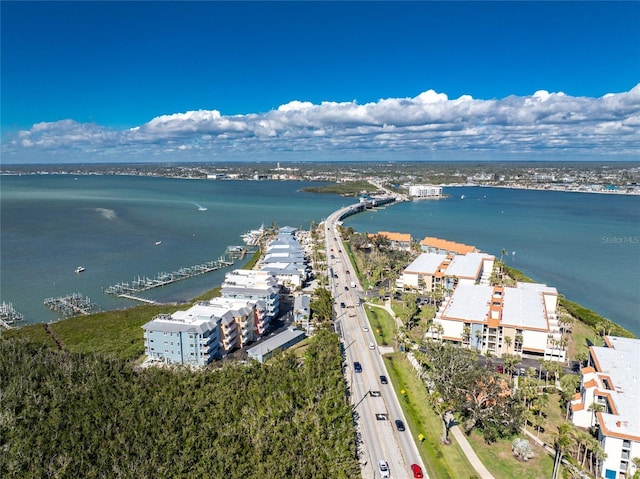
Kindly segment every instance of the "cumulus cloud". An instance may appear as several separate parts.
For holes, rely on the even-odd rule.
[[[191,159],[194,154],[223,159],[231,154],[250,160],[259,154],[262,158],[286,152],[314,153],[348,159],[348,153],[381,153],[393,157],[401,154],[419,159],[422,153],[484,152],[498,159],[518,155],[520,159],[531,153],[546,154],[551,157],[568,153],[575,156],[611,158],[640,156],[640,84],[627,92],[607,94],[599,98],[573,96],[540,90],[529,96],[511,96],[501,99],[475,99],[467,94],[452,100],[446,94],[428,90],[412,98],[388,98],[369,103],[326,101],[318,104],[302,101],[292,101],[269,112],[227,116],[216,110],[202,110],[163,115],[130,129],[120,130],[68,120],[40,123],[3,139],[2,150],[6,158],[21,158],[33,153],[71,151],[92,156],[144,155],[148,157],[171,153],[174,160]]]

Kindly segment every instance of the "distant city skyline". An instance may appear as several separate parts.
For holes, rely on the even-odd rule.
[[[49,2],[1,2],[1,111],[2,163],[118,162],[366,160],[498,160],[638,160],[640,156],[640,2]]]

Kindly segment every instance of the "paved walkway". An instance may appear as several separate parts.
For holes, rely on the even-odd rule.
[[[464,433],[456,425],[450,428],[450,431],[463,452],[472,466],[476,471],[481,479],[495,479],[494,477],[486,468],[470,445]],[[371,303],[365,303],[370,306],[385,309],[400,327],[403,323],[396,316],[391,307],[391,303],[390,299],[385,302],[384,306]],[[380,352],[384,354],[382,350]]]

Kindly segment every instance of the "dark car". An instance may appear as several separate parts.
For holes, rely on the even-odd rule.
[[[345,308],[346,306],[344,302],[341,302],[340,305],[341,308]]]
[[[416,479],[422,479],[424,476],[422,470],[420,466],[416,464],[412,464],[410,467],[413,474],[413,478]]]
[[[398,431],[405,431],[405,426],[402,420],[395,420],[395,424]]]
[[[360,362],[356,361],[354,363],[354,371],[357,373],[361,373],[362,371],[362,367]]]
[[[344,286],[344,290],[347,291],[349,290],[349,287],[348,286]]]
[[[386,376],[382,375],[381,374],[380,379],[381,384],[388,384],[388,380]]]

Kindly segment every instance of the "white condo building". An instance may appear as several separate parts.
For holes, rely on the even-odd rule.
[[[446,290],[452,290],[455,284],[473,284],[477,283],[488,284],[493,268],[495,257],[484,253],[474,252],[456,255],[444,253],[436,253],[428,252],[420,254],[403,272],[396,282],[397,289],[412,290],[422,293],[435,291],[439,285]]]
[[[438,186],[430,185],[410,185],[409,188],[409,196],[421,198],[432,197],[438,197],[442,196],[442,187]]]
[[[589,362],[592,366],[583,368],[580,392],[576,394],[570,404],[571,421],[577,426],[585,428],[598,426],[598,440],[606,455],[600,466],[600,477],[611,479],[631,478],[636,471],[632,459],[640,456],[640,383],[639,379],[640,355],[640,339],[605,336],[605,347],[590,346]]]
[[[558,294],[556,288],[534,283],[518,283],[516,287],[492,286],[488,284],[475,284],[460,281],[451,295],[439,309],[434,319],[434,325],[440,325],[442,329],[431,328],[431,337],[458,343],[466,347],[473,348],[485,354],[489,352],[496,356],[513,353],[538,357],[545,360],[564,361],[566,352],[560,345],[561,333],[557,317]]]

